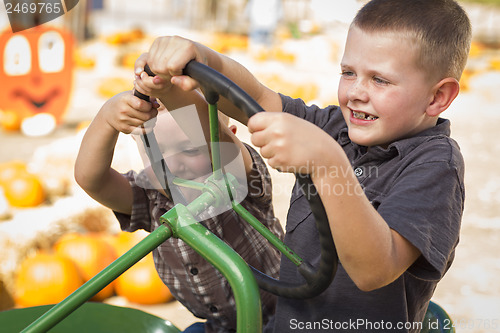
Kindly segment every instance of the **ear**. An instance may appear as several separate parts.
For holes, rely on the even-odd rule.
[[[237,130],[237,126],[233,125],[231,125],[230,124],[229,129],[233,134],[236,134]]]
[[[457,96],[459,92],[460,88],[458,81],[454,78],[449,77],[440,81],[434,86],[433,91],[433,99],[428,106],[426,110],[427,115],[431,117],[436,117],[448,108],[453,101]]]

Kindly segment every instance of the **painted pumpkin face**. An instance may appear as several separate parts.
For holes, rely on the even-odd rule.
[[[7,31],[0,35],[0,109],[16,111],[23,118],[32,116],[41,113],[48,113],[53,115],[59,124],[63,118],[68,104],[72,85],[73,65],[73,39],[71,34],[64,30],[53,27],[39,26],[15,33]]]

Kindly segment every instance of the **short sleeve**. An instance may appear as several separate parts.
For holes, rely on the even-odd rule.
[[[146,190],[142,187],[138,186],[136,179],[138,179],[137,173],[133,171],[129,171],[128,173],[124,174],[132,188],[133,198],[132,211],[130,215],[125,214],[114,211],[114,213],[120,224],[120,228],[125,231],[132,232],[142,228],[147,231],[151,231],[151,219],[148,200]]]
[[[453,260],[454,250],[458,242],[464,199],[463,178],[458,167],[448,161],[435,160],[427,162],[414,164],[403,171],[397,178],[389,194],[378,207],[378,211],[388,224],[392,228],[419,249],[422,255],[409,269],[409,273],[426,280],[439,280],[444,274]]]

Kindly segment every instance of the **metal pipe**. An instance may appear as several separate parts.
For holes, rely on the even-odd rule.
[[[233,201],[232,206],[235,212],[239,215],[246,221],[263,236],[275,247],[290,260],[297,266],[301,265],[303,261],[299,256],[274,234],[256,218],[241,205]]]
[[[216,180],[220,179],[221,175],[222,175],[220,154],[219,139],[219,135],[218,116],[217,103],[208,105],[209,114],[210,134],[210,143],[211,153],[213,172]]]
[[[61,321],[114,280],[124,272],[140,260],[166,240],[173,235],[170,228],[165,225],[162,225],[123,255],[121,256],[95,276],[62,301],[53,307],[21,332],[25,333],[46,332]]]
[[[170,224],[176,232],[176,235],[214,266],[228,281],[232,289],[235,298],[237,318],[237,332],[242,333],[260,333],[262,329],[262,324],[261,303],[258,285],[251,270],[244,260],[228,245],[199,223],[196,222],[190,213],[190,209],[182,205],[177,205],[161,217],[161,222]]]

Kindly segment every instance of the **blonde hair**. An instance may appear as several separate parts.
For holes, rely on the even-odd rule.
[[[408,37],[410,42],[415,43],[419,53],[417,59],[417,66],[427,71],[430,77],[441,79],[447,77],[452,77],[459,80],[465,67],[470,49],[472,30],[468,16],[459,4],[453,0],[371,0],[360,10],[351,24],[367,32],[391,32],[402,33],[404,37]]]

